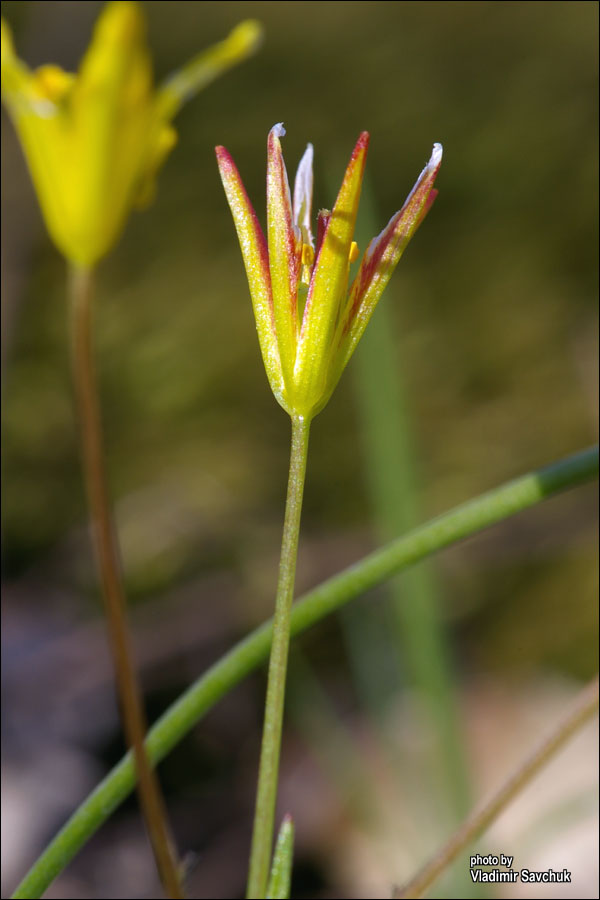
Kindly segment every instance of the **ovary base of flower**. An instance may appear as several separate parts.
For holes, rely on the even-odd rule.
[[[16,56],[10,31],[2,19],[2,96],[16,128],[26,158],[49,233],[67,259],[78,266],[91,267],[111,248],[121,231],[131,207],[147,204],[153,197],[155,176],[177,140],[171,121],[185,100],[228,68],[250,55],[261,41],[261,28],[255,21],[242,22],[224,41],[204,51],[155,90],[150,56],[146,43],[145,20],[140,6],[130,0],[117,0],[106,5],[96,24],[92,40],[76,75],[49,64],[33,71]]]
[[[315,239],[310,228],[313,186],[313,147],[309,144],[297,170],[292,199],[280,141],[286,130],[279,123],[269,132],[267,154],[267,234],[266,238],[231,155],[222,145],[216,148],[219,169],[236,227],[249,284],[261,350],[270,385],[278,402],[292,416],[310,419],[326,405],[367,324],[405,248],[438,195],[433,186],[441,164],[442,146],[434,143],[433,152],[401,210],[394,215],[382,232],[369,243],[354,277],[350,283],[350,266],[360,255],[353,239],[369,140],[367,131],[359,135],[333,209],[319,211]]]

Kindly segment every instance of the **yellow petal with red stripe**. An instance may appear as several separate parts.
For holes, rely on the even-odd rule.
[[[301,236],[294,227],[288,178],[279,138],[286,133],[281,123],[271,129],[268,139],[267,191],[267,223],[268,249],[276,332],[284,381],[288,389],[292,382],[296,351],[298,325],[297,292],[301,261]]]
[[[354,351],[387,284],[406,247],[431,207],[437,195],[434,185],[442,160],[442,145],[435,143],[428,165],[423,170],[401,210],[394,215],[384,230],[370,242],[351,287],[345,310],[339,324],[335,342],[335,358],[330,375],[330,392],[334,387]]]
[[[304,415],[312,415],[322,407],[332,349],[332,340],[341,307],[345,301],[348,279],[349,259],[354,233],[369,139],[368,132],[363,132],[357,141],[345,174],[337,199],[327,223],[315,263],[305,309],[296,358],[294,376],[293,395],[289,398],[295,408],[301,410]]]
[[[271,387],[278,401],[286,409],[283,378],[277,342],[267,247],[262,229],[234,162],[226,148],[218,146],[216,152],[219,170],[236,228],[248,280],[257,328],[261,352]]]

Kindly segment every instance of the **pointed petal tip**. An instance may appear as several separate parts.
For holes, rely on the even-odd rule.
[[[235,167],[232,156],[224,146],[220,145],[215,147],[215,152],[218,164],[220,169],[225,170]]]
[[[8,24],[2,16],[0,28],[1,34],[1,53],[4,62],[6,57],[14,58],[15,52],[13,42],[12,32]]]
[[[361,157],[363,166],[365,161],[370,139],[370,134],[366,131],[360,132],[360,134],[353,148],[351,159],[349,165],[351,165],[356,162]]]
[[[241,22],[233,29],[229,35],[227,40],[236,46],[240,55],[244,54],[248,54],[255,51],[262,45],[264,38],[264,29],[261,23],[254,19],[249,19]]]
[[[432,153],[428,165],[428,169],[433,169],[437,168],[440,164],[442,159],[443,152],[443,148],[442,143],[434,143]]]
[[[269,136],[270,137],[272,136],[278,138],[282,137],[286,135],[286,131],[282,122],[274,125],[270,131]]]
[[[298,178],[298,175],[307,171],[312,175],[312,167],[314,156],[314,148],[312,143],[307,143],[306,148],[301,158],[298,168],[296,178]]]
[[[370,139],[370,133],[364,130],[359,136],[353,150],[351,160],[356,160],[362,156],[364,162],[365,161]]]
[[[139,3],[134,0],[116,0],[106,5],[97,21],[98,33],[108,44],[127,44],[132,41],[139,40],[143,37],[146,25],[143,11]]]

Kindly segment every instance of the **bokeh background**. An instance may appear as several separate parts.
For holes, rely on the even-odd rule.
[[[267,33],[262,51],[192,100],[176,120],[180,140],[161,175],[155,205],[130,219],[125,235],[99,271],[95,330],[109,465],[140,665],[151,719],[240,636],[271,613],[288,461],[288,420],[270,394],[260,358],[240,254],[214,160],[213,145],[228,146],[263,217],[266,135],[274,122],[285,121],[284,152],[292,173],[309,139],[316,147],[315,207],[330,206],[354,141],[365,127],[372,135],[360,247],[398,210],[437,140],[446,148],[436,204],[399,266],[367,336],[325,412],[314,422],[298,573],[299,591],[313,586],[393,535],[490,487],[593,443],[597,434],[597,3],[585,2],[151,2],[145,3],[157,79],[227,33],[241,18],[260,18]],[[293,649],[282,767],[281,810],[293,810],[297,831],[294,897],[385,897],[433,851],[472,802],[498,783],[597,668],[596,491],[584,486],[444,553],[306,634]],[[48,241],[12,126],[4,120],[2,139],[3,277],[4,897],[62,822],[123,751],[87,533],[68,365],[64,263]],[[225,698],[160,767],[178,843],[189,864],[190,897],[243,896],[265,682],[261,671]],[[594,727],[581,734],[474,850],[515,853],[517,867],[573,869],[573,897],[596,897],[596,755]],[[48,891],[48,897],[160,897],[135,801],[127,802]],[[1,5],[25,60],[76,68],[101,5],[96,2],[6,2]],[[490,896],[569,897],[569,886],[512,886]],[[433,897],[468,895],[465,857]]]

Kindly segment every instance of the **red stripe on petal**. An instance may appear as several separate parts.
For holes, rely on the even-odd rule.
[[[237,168],[229,152],[223,146],[217,146],[216,153],[220,174],[236,228],[250,289],[261,350],[268,376],[273,390],[278,399],[282,396],[283,385],[281,367],[278,349],[267,245],[260,223],[246,191]]]
[[[377,290],[377,300],[401,256],[405,248],[431,208],[438,192],[433,186],[441,165],[441,146],[436,144],[429,163],[423,170],[401,210],[395,214],[382,232],[369,244],[350,290],[350,298],[343,325],[342,333],[346,334],[350,329],[364,299],[372,287]],[[374,283],[378,281],[382,282],[379,286]]]
[[[289,183],[279,138],[286,133],[281,124],[271,128],[268,139],[267,187],[267,226],[270,270],[277,338],[283,373],[286,384],[291,382],[295,360],[298,326],[297,303],[297,293],[301,262],[301,242],[294,228]]]
[[[327,210],[320,210],[318,214],[317,225],[317,232],[315,254],[315,262],[318,257],[326,230],[331,216],[331,211]]]
[[[362,131],[355,145],[345,172],[341,187],[333,209],[323,220],[323,229],[321,240],[317,234],[317,256],[315,260],[304,317],[302,331],[309,314],[319,270],[319,263],[322,249],[333,243],[334,254],[347,261],[353,235],[366,157],[370,139],[369,132]],[[331,265],[331,281],[339,280],[339,272],[334,275],[335,265]],[[328,236],[333,227],[340,232],[328,240]],[[341,290],[338,299],[342,301]],[[346,209],[349,201],[351,206]],[[359,167],[358,175],[355,171]]]
[[[236,165],[229,151],[223,146],[217,146],[215,150],[220,173],[239,237],[244,260],[252,269],[254,274],[259,276],[271,307],[272,303],[267,244],[260,222],[245,188]],[[257,262],[259,266],[259,272],[255,272]]]
[[[301,244],[294,228],[289,181],[279,139],[285,132],[282,126],[274,126],[269,133],[268,146],[267,205],[270,258],[277,267],[282,263],[281,254],[286,265],[288,274],[290,300],[294,315],[298,280],[300,269],[300,258]]]
[[[369,135],[364,131],[356,143],[346,170],[336,202],[328,219],[322,218],[325,227],[318,254],[313,270],[299,338],[294,377],[294,399],[298,406],[311,414],[320,407],[326,388],[333,340],[340,311],[344,307],[347,292],[349,261],[361,189]]]

